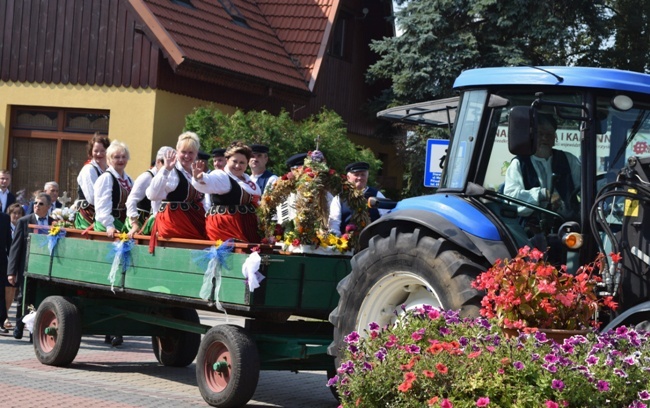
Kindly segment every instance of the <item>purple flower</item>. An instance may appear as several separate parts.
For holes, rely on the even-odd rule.
[[[344,341],[347,343],[356,343],[358,342],[360,338],[359,334],[355,331],[352,332],[344,338]]]
[[[513,363],[513,367],[517,370],[521,370],[525,367],[522,361],[516,361]]]
[[[647,390],[643,390],[638,393],[639,398],[642,400],[650,400],[650,394]]]
[[[461,346],[465,347],[469,344],[469,340],[465,337],[464,336],[460,337],[458,341]]]
[[[372,332],[373,331],[379,330],[379,326],[376,322],[373,322],[369,323],[369,328]]]
[[[377,359],[382,362],[385,360],[387,353],[386,349],[382,348],[381,348],[374,354]]]
[[[416,345],[412,344],[412,345],[407,346],[406,351],[410,354],[419,354],[420,352],[420,347]]]
[[[557,356],[552,354],[547,354],[544,358],[545,361],[549,363],[555,363],[559,360]]]
[[[446,327],[441,327],[439,330],[440,334],[444,335],[442,336],[450,334],[452,332]]]
[[[544,343],[548,341],[545,333],[537,331],[537,332],[534,333],[534,336],[537,342]]]
[[[343,373],[352,374],[354,373],[354,364],[351,360],[346,362],[341,364],[341,365],[337,370],[338,373],[343,374]]]
[[[351,353],[356,354],[358,351],[358,347],[356,345],[352,344],[351,343],[348,347],[348,349]]]
[[[416,331],[411,334],[411,338],[416,341],[420,340],[422,339],[424,334],[425,334],[425,329],[423,328]]]
[[[598,357],[594,355],[590,355],[585,361],[590,366],[592,366],[598,363],[599,362],[599,358]]]
[[[609,389],[609,383],[606,381],[602,380],[598,380],[597,385],[597,387],[598,391],[603,392],[608,391]]]
[[[542,364],[542,367],[546,369],[547,370],[552,373],[556,373],[557,371],[557,366],[554,364]]]
[[[634,356],[629,356],[623,360],[626,364],[631,365],[635,365],[636,363],[636,358],[635,360]]]
[[[339,379],[338,375],[335,375],[335,376],[329,379],[327,383],[327,387],[332,387],[336,385],[338,383]]]
[[[368,362],[364,362],[363,364],[362,371],[371,371],[373,370],[373,366],[369,363]]]
[[[574,346],[572,344],[568,344],[565,342],[561,347],[565,354],[573,354],[574,350]]]
[[[551,387],[556,390],[561,391],[563,390],[565,386],[562,380],[557,379],[553,379],[552,382]]]
[[[536,361],[540,359],[540,355],[536,353],[535,353],[531,355],[531,361]]]
[[[628,375],[624,370],[617,368],[618,369],[614,369],[614,373],[620,377],[623,378],[627,378],[628,376]]]
[[[634,401],[627,407],[632,408],[647,408],[647,405],[639,401]]]

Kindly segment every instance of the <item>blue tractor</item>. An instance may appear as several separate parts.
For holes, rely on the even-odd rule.
[[[615,313],[600,316],[605,330],[622,324],[647,326],[650,318],[650,75],[610,69],[575,67],[510,67],[467,70],[453,84],[460,97],[393,108],[379,113],[385,119],[427,126],[449,126],[451,137],[439,189],[435,194],[399,201],[391,212],[366,227],[361,236],[361,250],[352,258],[352,272],[337,285],[341,300],[330,316],[335,332],[330,354],[336,355],[345,335],[353,331],[362,333],[369,323],[390,324],[405,310],[427,304],[449,309],[460,309],[464,316],[478,316],[482,293],[472,288],[471,281],[499,258],[513,258],[520,248],[526,245],[544,250],[553,263],[566,265],[570,271],[593,260],[597,253],[621,253],[622,261],[614,263],[609,257],[603,272],[602,295],[614,295],[621,306]],[[552,155],[571,158],[563,165],[553,166],[546,179],[537,181],[537,193],[533,193],[534,179],[518,190],[514,181],[507,181],[509,168],[516,162],[523,168],[531,165],[550,122],[554,127],[555,137]]]

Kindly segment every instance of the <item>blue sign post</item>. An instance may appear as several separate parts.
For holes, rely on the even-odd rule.
[[[449,144],[449,140],[441,139],[429,139],[427,143],[425,164],[424,185],[426,187],[431,187],[435,188],[439,187],[442,173],[442,168]]]

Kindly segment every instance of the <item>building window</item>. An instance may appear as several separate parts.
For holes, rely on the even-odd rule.
[[[108,133],[110,117],[109,111],[97,111],[74,109],[57,109],[34,107],[14,107],[12,111],[9,146],[8,169],[12,174],[11,190],[16,193],[22,190],[24,199],[29,201],[33,192],[41,190],[47,181],[55,181],[59,183],[61,196],[65,191],[70,199],[68,206],[77,198],[77,176],[87,159],[87,143],[95,132]]]
[[[233,4],[232,0],[218,0],[221,5],[222,5],[224,9],[229,15],[234,23],[242,27],[250,28],[245,18],[238,8]]]
[[[347,59],[350,52],[351,30],[353,19],[352,15],[346,12],[340,12],[334,26],[330,48],[330,55],[340,58]]]

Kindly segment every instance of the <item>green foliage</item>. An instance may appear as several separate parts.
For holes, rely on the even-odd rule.
[[[365,161],[371,164],[371,179],[381,165],[381,161],[375,158],[371,150],[356,145],[347,138],[346,126],[341,117],[333,111],[325,109],[301,122],[294,122],[287,111],[283,111],[278,115],[273,115],[265,111],[254,111],[244,112],[239,110],[229,116],[213,106],[197,107],[192,114],[187,115],[184,130],[196,132],[200,136],[202,148],[207,151],[217,147],[225,147],[237,140],[250,144],[257,143],[269,146],[270,169],[276,174],[281,175],[288,171],[285,165],[285,160],[294,154],[315,150],[318,142],[318,147],[324,154],[330,167],[342,173],[347,164],[354,161]]]
[[[403,32],[401,36],[381,39],[372,43],[371,48],[380,55],[380,60],[369,68],[367,76],[370,81],[386,78],[393,80],[392,90],[399,101],[411,103],[451,95],[453,81],[463,70],[480,67],[522,65],[569,65],[573,63],[587,63],[598,59],[609,34],[606,30],[607,14],[602,6],[591,0],[560,0],[549,2],[513,0],[411,0],[397,2],[404,6],[396,12],[396,22]]]

